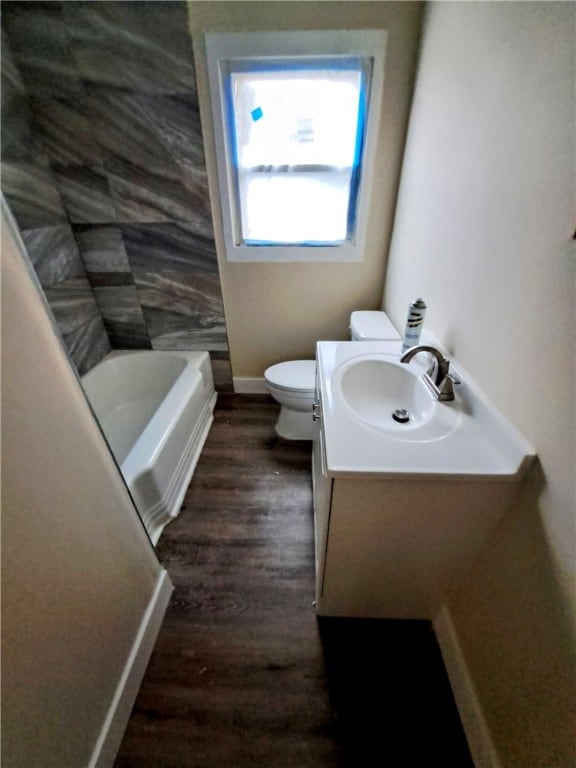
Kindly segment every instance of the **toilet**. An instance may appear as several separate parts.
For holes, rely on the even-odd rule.
[[[316,360],[293,360],[275,364],[265,370],[264,377],[266,386],[272,397],[282,406],[275,428],[278,435],[283,438],[293,440],[314,440],[316,430],[312,415],[312,406],[314,401],[315,391]],[[400,336],[384,311],[353,311],[350,318],[350,332],[352,341],[400,341]]]

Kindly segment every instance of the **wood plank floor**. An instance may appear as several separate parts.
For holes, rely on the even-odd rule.
[[[279,440],[273,431],[278,408],[268,396],[220,395],[213,426],[186,497],[184,512],[163,533],[157,551],[176,588],[115,763],[115,768],[330,768],[372,766],[411,767],[432,765],[473,768],[432,630],[427,622],[317,619],[314,612],[314,567],[310,459],[310,444]]]

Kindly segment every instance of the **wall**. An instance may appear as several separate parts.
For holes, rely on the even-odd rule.
[[[422,4],[409,2],[321,2],[317,3],[201,2],[190,0],[188,4],[189,23],[194,42],[201,114],[204,131],[214,222],[228,327],[233,377],[261,377],[267,365],[288,359],[314,357],[316,340],[347,338],[350,312],[355,309],[376,309],[380,302],[416,58]],[[294,263],[256,264],[226,262],[224,255],[209,98],[202,35],[203,30],[326,29],[332,28],[385,28],[389,32],[385,71],[383,108],[377,155],[365,258],[362,263]]]
[[[1,86],[2,110],[1,174],[2,190],[18,223],[23,239],[71,358],[80,374],[85,373],[109,352],[111,348],[100,311],[91,288],[45,147],[35,131],[30,101],[3,27],[2,32],[2,63]],[[6,11],[3,6],[3,23]]]
[[[147,656],[139,642],[142,623],[162,583],[169,585],[85,399],[60,340],[47,318],[45,305],[2,213],[2,640],[2,765],[9,768],[73,768],[90,765],[111,765],[113,752],[130,712],[140,679],[132,668],[131,687],[123,677],[136,646],[142,675]],[[105,718],[119,711],[114,708],[119,688],[133,696],[123,700],[123,719],[112,718],[119,729],[112,738]],[[148,632],[148,653],[156,634]],[[103,762],[90,762],[100,754]]]
[[[37,3],[3,2],[2,21],[28,97],[33,136],[43,149],[44,163],[58,193],[58,221],[71,225],[85,268],[113,348],[206,349],[211,352],[217,387],[231,388],[228,345],[211,218],[198,109],[192,46],[186,26],[186,5],[180,2],[65,2]],[[35,183],[27,201],[34,206],[46,206],[46,191]],[[5,190],[20,223],[11,186],[22,186],[18,177]],[[44,255],[50,246],[36,238],[35,249]],[[24,127],[18,120],[11,128],[17,139]]]
[[[404,323],[408,302],[421,294],[429,304],[426,324],[537,449],[540,462],[511,511],[449,605],[450,614],[502,766],[520,768],[531,766],[564,767],[575,764],[574,722],[575,495],[574,480],[574,293],[575,283],[573,242],[575,201],[574,3],[435,3],[429,4],[384,297],[385,307],[399,326]]]

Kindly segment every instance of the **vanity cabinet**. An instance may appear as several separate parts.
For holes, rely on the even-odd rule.
[[[318,615],[384,618],[405,618],[432,619],[478,555],[515,493],[515,485],[505,482],[429,479],[370,479],[327,476],[322,429],[313,447],[313,474],[316,562],[316,606]]]
[[[496,410],[468,378],[458,375],[458,393],[453,402],[441,403],[425,387],[426,397],[422,396],[422,373],[411,363],[408,370],[385,342],[318,342],[315,417],[319,426],[313,449],[313,486],[315,519],[317,613],[328,616],[432,619],[470,568],[505,513],[534,454],[533,448]],[[394,422],[395,407],[408,409],[415,421],[410,428]]]

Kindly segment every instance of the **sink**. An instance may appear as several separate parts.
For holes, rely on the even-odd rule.
[[[457,427],[461,416],[461,410],[456,402],[445,403],[437,401],[421,379],[421,371],[416,372],[411,366],[399,363],[397,359],[380,355],[370,355],[351,359],[335,371],[333,381],[334,396],[353,417],[369,428],[383,433],[397,440],[419,442],[438,440],[447,436]]]
[[[452,358],[450,367],[459,382],[455,389],[455,401],[437,401],[422,379],[428,363],[425,355],[418,355],[408,364],[400,363],[400,342],[322,341],[317,343],[317,394],[320,414],[318,440],[322,444],[323,470],[330,478],[412,480],[419,479],[517,482],[534,456],[534,450],[520,433],[495,408],[463,369]],[[395,420],[392,413],[399,409],[407,410],[409,418],[403,423]],[[434,338],[426,338],[426,343],[439,348]],[[402,486],[394,486],[396,493]]]

